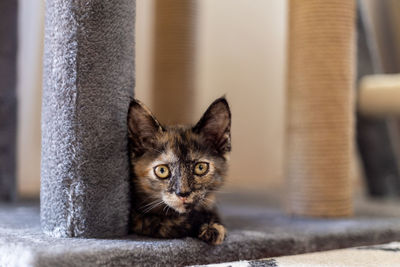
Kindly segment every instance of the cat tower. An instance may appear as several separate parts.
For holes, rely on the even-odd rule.
[[[129,206],[129,172],[126,135],[126,117],[129,100],[132,96],[134,85],[134,38],[135,4],[129,0],[104,2],[90,1],[78,7],[71,2],[59,0],[48,2],[46,12],[42,130],[41,219],[43,230],[51,236],[64,237],[101,237],[122,236],[127,234]],[[326,216],[341,216],[351,214],[350,169],[353,127],[353,114],[354,40],[354,1],[332,0],[327,2],[311,1],[306,3],[290,2],[288,98],[288,169],[289,191],[288,206],[291,213],[303,215]],[[166,29],[165,40],[176,35],[167,25],[178,26],[192,21],[191,16],[182,16],[178,14],[192,14],[194,9],[189,1],[182,5],[158,7],[166,11],[159,21],[158,29]],[[165,62],[174,62],[185,69],[190,77],[191,70],[185,67],[190,60],[184,55],[192,53],[190,49],[183,49],[183,61],[168,45],[172,42],[163,43],[163,36],[160,32],[155,56],[160,55],[160,66]],[[182,39],[184,44],[190,43],[190,27],[177,31],[187,34]],[[179,23],[169,20],[168,15],[186,20]],[[156,67],[156,73],[161,81],[168,81]],[[187,80],[181,86],[191,86]],[[165,83],[173,85],[177,82]]]
[[[134,52],[135,2],[130,0],[101,1],[97,0],[75,1],[54,0],[47,2],[46,10],[42,128],[42,163],[40,216],[36,204],[19,207],[0,205],[0,265],[55,266],[71,266],[100,265],[104,266],[161,265],[186,265],[259,258],[391,241],[400,238],[400,217],[371,223],[371,219],[351,218],[333,220],[296,218],[279,213],[275,208],[232,205],[221,209],[229,230],[229,236],[221,246],[213,247],[192,238],[163,240],[136,236],[127,236],[129,219],[129,166],[128,162],[126,116],[135,83]],[[351,153],[353,121],[351,116],[353,107],[352,93],[354,53],[354,1],[342,0],[311,1],[302,2],[290,0],[288,100],[288,209],[291,214],[338,217],[351,214],[349,161]],[[180,27],[185,44],[182,55],[190,55],[180,61],[186,64],[191,59],[192,39],[187,31],[192,31],[195,6],[184,0],[169,0],[172,9],[161,26],[170,29],[188,20],[191,27]],[[178,51],[161,45],[159,53],[167,60],[172,59],[165,51]],[[160,4],[160,14],[167,8]],[[180,86],[191,84],[185,79]]]

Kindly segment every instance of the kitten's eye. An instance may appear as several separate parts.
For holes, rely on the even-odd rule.
[[[206,174],[209,168],[209,164],[205,162],[200,162],[195,165],[194,172],[197,175],[201,175],[199,176]]]
[[[155,175],[159,178],[162,179],[168,178],[170,175],[170,171],[167,165],[159,165],[155,167],[154,170]]]

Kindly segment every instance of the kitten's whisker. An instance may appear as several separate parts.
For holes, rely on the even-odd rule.
[[[228,190],[224,188],[224,189],[219,188],[217,189],[211,189],[207,191],[211,192],[226,193],[232,193],[232,190]]]
[[[151,202],[148,204],[144,206],[143,207],[144,210],[143,211],[144,213],[148,213],[148,212],[164,203],[163,200],[156,200],[152,202]]]
[[[208,208],[214,203],[214,200],[206,197],[202,197],[204,198],[200,199],[201,202],[200,203],[203,207]]]
[[[149,150],[153,150],[159,153],[162,153],[163,151],[153,148],[148,148]]]
[[[145,208],[159,202],[161,200],[156,199],[156,200],[150,202],[143,206],[143,208]]]
[[[163,211],[167,216],[168,214],[168,212],[170,208],[170,206],[164,202],[165,208],[164,206]]]
[[[208,207],[204,199],[202,197],[200,200],[200,205],[203,207],[207,208]]]
[[[161,205],[163,203],[156,203],[156,204],[150,207],[144,211],[142,212],[147,213],[151,211],[151,210]]]

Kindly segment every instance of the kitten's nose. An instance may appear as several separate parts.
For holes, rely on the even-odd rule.
[[[184,202],[188,199],[187,198],[190,194],[190,192],[183,192],[179,191],[177,192],[176,193],[176,194],[179,198],[181,200]]]
[[[182,197],[188,197],[190,194],[189,190],[188,192],[177,191],[176,194],[177,196]]]

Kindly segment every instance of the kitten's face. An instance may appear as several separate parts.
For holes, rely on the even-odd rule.
[[[225,99],[221,98],[216,100],[209,108],[195,127],[185,126],[174,126],[164,127],[157,121],[147,108],[135,100],[131,103],[129,115],[129,132],[130,136],[132,169],[134,174],[135,189],[143,194],[145,198],[149,198],[149,203],[162,203],[180,213],[186,213],[196,207],[212,207],[214,203],[214,192],[222,185],[227,169],[227,157],[230,150],[230,114],[229,107]]]

